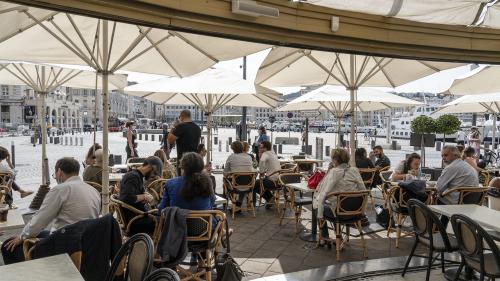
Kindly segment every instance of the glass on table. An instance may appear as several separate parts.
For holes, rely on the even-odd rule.
[[[432,175],[430,174],[424,174],[424,177],[426,181],[431,181],[432,177]]]

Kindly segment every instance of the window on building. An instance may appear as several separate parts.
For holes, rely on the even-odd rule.
[[[9,94],[9,87],[5,85],[3,85],[2,84],[1,89],[2,96],[8,96]]]

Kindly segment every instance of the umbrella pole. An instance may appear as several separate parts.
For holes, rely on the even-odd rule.
[[[44,185],[48,184],[49,180],[48,169],[47,164],[48,164],[46,152],[46,147],[47,129],[45,115],[46,117],[46,98],[47,92],[38,92],[38,94],[41,99],[41,118],[40,122],[42,143],[42,185]],[[41,73],[44,73],[43,69]]]
[[[496,152],[496,145],[495,147],[496,141],[496,131],[497,127],[496,129],[497,114],[495,112],[493,115],[493,129],[492,146],[492,150],[495,150]]]
[[[212,156],[212,126],[213,114],[211,110],[208,112],[207,121],[207,147],[206,164],[208,164],[211,162]]]
[[[102,184],[102,209],[101,211],[103,215],[107,214],[109,211],[109,161],[108,130],[108,116],[109,112],[108,99],[108,80],[109,76],[108,67],[107,63],[109,54],[108,53],[108,21],[104,19],[103,24],[103,64],[105,69],[102,73],[102,87],[103,123],[103,161]]]
[[[341,138],[341,116],[337,115],[336,117],[337,121],[337,134],[336,143],[336,147],[339,148],[341,147],[341,142],[340,144]]]

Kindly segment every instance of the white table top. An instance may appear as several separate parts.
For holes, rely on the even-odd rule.
[[[124,173],[110,173],[109,176],[109,180],[110,182],[114,182],[121,181],[122,177],[123,177]]]
[[[84,281],[83,277],[80,274],[67,254],[52,256],[8,265],[0,266],[0,275],[2,280],[17,281],[25,281],[29,280],[44,281]]]
[[[308,182],[306,181],[302,181],[299,183],[292,183],[286,184],[287,186],[295,189],[296,190],[304,192],[315,192],[315,189],[311,189],[307,186]]]
[[[296,163],[305,162],[313,162],[320,163],[324,162],[324,160],[316,159],[311,159],[308,158],[304,159],[299,159],[291,160]]]
[[[427,205],[433,211],[444,215],[450,217],[454,214],[461,214],[467,216],[486,228],[489,228],[496,231],[500,231],[500,211],[493,210],[488,208],[484,206],[472,205]]]
[[[218,205],[226,203],[226,199],[218,195],[214,195],[216,196],[215,205]]]
[[[22,215],[19,210],[9,210],[7,220],[6,222],[0,222],[0,231],[15,229],[22,228],[25,224]]]

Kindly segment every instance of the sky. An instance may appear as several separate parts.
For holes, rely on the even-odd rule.
[[[470,66],[465,66],[443,71],[406,84],[398,87],[394,90],[397,92],[419,92],[442,93],[446,91],[451,85],[454,79],[465,76],[470,70]],[[247,56],[247,79],[254,80],[259,67],[271,49],[267,49],[260,52]],[[213,66],[217,68],[221,68],[243,75],[242,64],[243,66],[243,58],[239,58],[234,60],[219,62]],[[129,73],[128,80],[140,83],[158,79],[164,77],[159,75],[142,74],[138,73]],[[296,92],[301,89],[299,87],[281,87],[272,89],[276,90],[284,94],[284,95]],[[392,89],[386,88],[387,91],[395,91]]]

